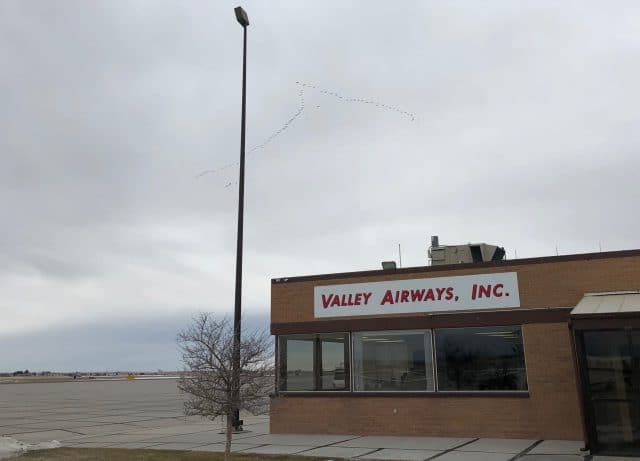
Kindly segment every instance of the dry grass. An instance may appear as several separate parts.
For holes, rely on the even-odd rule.
[[[223,461],[224,453],[210,452],[138,449],[98,448],[59,448],[57,449],[32,451],[18,457],[11,458],[7,460],[32,461]],[[237,461],[272,460],[277,461],[308,461],[319,460],[320,458],[305,457],[292,455],[266,455],[244,454],[232,454],[232,460]]]

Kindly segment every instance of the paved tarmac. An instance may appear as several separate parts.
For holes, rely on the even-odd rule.
[[[182,397],[177,390],[175,380],[135,380],[131,381],[104,381],[0,385],[0,436],[8,436],[29,444],[58,440],[64,446],[83,447],[142,448],[205,451],[224,451],[224,438],[221,421],[213,422],[193,417],[184,417],[182,411]],[[585,459],[619,461],[633,458],[589,457],[579,450],[583,444],[579,441],[421,437],[386,437],[378,436],[269,434],[269,417],[243,415],[246,432],[234,436],[233,451],[263,454],[298,454],[332,459],[347,458],[376,460],[500,461],[517,460],[536,461],[541,460],[564,461],[577,461]]]

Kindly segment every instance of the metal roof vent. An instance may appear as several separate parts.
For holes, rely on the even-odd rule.
[[[396,268],[396,262],[394,261],[384,261],[380,264],[382,264],[382,269],[385,270],[395,270]]]

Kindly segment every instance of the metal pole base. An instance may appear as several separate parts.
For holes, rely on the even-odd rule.
[[[244,433],[248,433],[253,431],[244,430],[242,427],[238,430],[234,428],[232,431],[232,434]],[[226,434],[226,430],[223,429],[218,432],[220,434]]]

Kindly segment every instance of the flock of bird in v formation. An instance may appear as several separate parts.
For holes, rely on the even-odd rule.
[[[273,133],[261,143],[253,147],[246,152],[247,156],[251,155],[257,151],[263,149],[292,125],[295,120],[301,116],[305,109],[305,89],[310,89],[318,91],[321,94],[333,97],[343,102],[367,104],[380,109],[395,112],[405,117],[411,122],[415,122],[417,118],[415,114],[401,109],[397,107],[382,103],[371,99],[347,97],[335,92],[324,89],[312,84],[301,82],[295,82],[299,87],[298,95],[300,103],[297,110],[278,130]],[[197,179],[212,174],[216,174],[220,172],[239,165],[239,161],[235,161],[216,168],[203,171],[194,177]],[[237,183],[237,182],[227,182],[224,187],[228,188]]]

